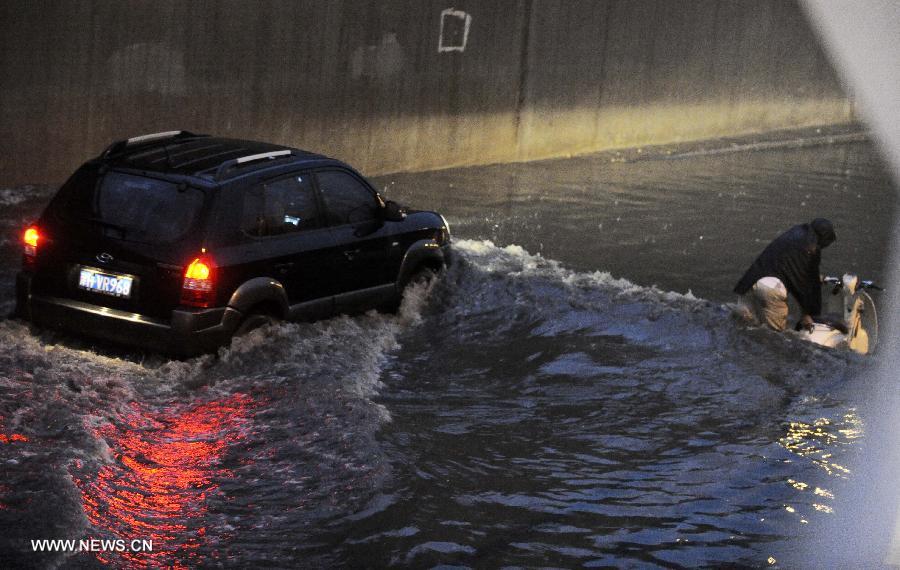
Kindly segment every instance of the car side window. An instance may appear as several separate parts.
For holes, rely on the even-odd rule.
[[[310,175],[306,173],[295,173],[288,176],[258,184],[244,192],[241,225],[241,229],[248,235],[260,237],[291,233],[320,227],[320,219]]]
[[[325,205],[328,225],[339,225],[364,222],[375,219],[378,214],[379,203],[374,193],[365,185],[355,177],[346,172],[335,170],[327,170],[316,173],[319,186]]]

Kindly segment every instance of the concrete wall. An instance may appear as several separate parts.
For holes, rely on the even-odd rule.
[[[547,157],[617,147],[679,141],[776,128],[849,121],[853,109],[795,3],[781,0],[468,0],[451,2],[430,0],[172,1],[75,1],[0,0],[0,185],[60,181],[80,163],[113,140],[148,132],[182,128],[211,134],[263,139],[343,157],[369,174]],[[452,6],[472,17],[464,51],[438,52],[442,11]],[[444,40],[458,38],[462,27],[447,26]],[[446,23],[463,23],[451,16]]]

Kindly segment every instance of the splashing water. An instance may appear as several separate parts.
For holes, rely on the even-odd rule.
[[[653,566],[788,565],[795,542],[841,515],[842,482],[856,478],[852,465],[868,429],[859,395],[869,386],[873,360],[808,345],[796,336],[748,328],[731,317],[729,287],[756,253],[782,226],[826,212],[828,200],[840,202],[839,239],[825,261],[841,270],[855,263],[876,280],[881,213],[869,209],[893,192],[868,152],[854,145],[688,156],[676,161],[617,163],[591,158],[397,177],[395,195],[401,199],[410,180],[454,225],[459,262],[433,285],[411,289],[398,315],[371,313],[308,324],[280,324],[255,331],[215,354],[183,361],[105,347],[2,319],[0,333],[0,559],[11,566],[319,566],[452,565]],[[31,538],[153,538],[153,552],[59,553],[33,551]],[[34,188],[0,217],[10,232],[31,216],[49,193]],[[13,268],[20,254],[13,239],[0,246],[0,262]],[[0,279],[1,303],[10,308],[12,268]],[[467,191],[445,192],[448,177]],[[492,185],[499,173],[515,192]]]

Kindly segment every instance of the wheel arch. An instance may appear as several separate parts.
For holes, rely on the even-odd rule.
[[[257,277],[249,280],[240,285],[233,293],[228,302],[228,306],[245,315],[252,311],[261,307],[265,307],[267,313],[280,319],[286,319],[289,313],[289,307],[288,298],[283,285],[277,280],[266,277]]]
[[[427,268],[438,272],[447,266],[447,260],[443,250],[435,241],[430,239],[426,240],[422,239],[414,243],[409,247],[404,255],[396,283],[399,291],[402,290],[417,271],[422,268]]]

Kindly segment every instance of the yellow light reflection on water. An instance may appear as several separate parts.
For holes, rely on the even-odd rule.
[[[818,419],[811,423],[796,421],[790,422],[787,434],[778,441],[785,449],[798,456],[810,460],[830,475],[845,478],[850,474],[850,470],[835,460],[835,451],[852,444],[863,435],[863,425],[855,409],[851,408],[843,416],[840,423],[836,424],[825,418]],[[807,486],[804,482],[802,488],[798,487],[792,479],[788,483],[803,491]],[[828,494],[829,498],[834,498],[828,491],[822,491]]]
[[[851,445],[863,435],[863,425],[855,409],[850,409],[837,422],[823,417],[810,422],[793,421],[788,424],[787,433],[779,440],[779,444],[796,456],[808,460],[831,476],[843,479],[849,478],[851,471],[837,461],[846,456],[842,449]],[[786,483],[800,493],[811,493],[805,501],[784,506],[786,512],[798,516],[800,524],[807,524],[811,512],[834,515],[834,507],[824,502],[835,500],[834,494],[830,490],[801,481],[795,478],[787,478]],[[804,503],[812,509],[803,508]]]

